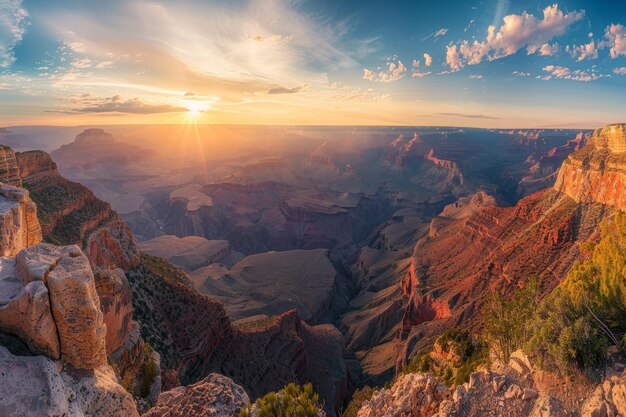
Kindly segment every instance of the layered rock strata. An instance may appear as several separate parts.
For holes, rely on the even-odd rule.
[[[30,197],[28,191],[13,186],[0,183],[0,248],[1,246],[0,256],[14,256],[20,249],[39,242],[42,240],[42,232],[37,217],[37,209],[35,204]]]

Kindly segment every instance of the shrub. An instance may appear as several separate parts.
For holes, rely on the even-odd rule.
[[[272,392],[256,400],[253,406],[240,411],[239,417],[251,417],[253,407],[256,411],[255,417],[316,417],[321,409],[319,401],[319,396],[314,392],[311,383],[303,386],[290,383],[277,393]]]
[[[485,308],[484,335],[490,349],[498,360],[504,363],[508,363],[511,353],[523,346],[530,336],[528,322],[533,315],[539,296],[538,279],[532,278],[520,289],[516,291],[510,299],[506,300],[498,293],[494,293],[490,301]]]
[[[591,370],[601,365],[605,358],[607,339],[595,326],[588,313],[578,310],[573,303],[568,293],[561,288],[557,288],[546,298],[541,303],[530,326],[532,335],[525,349],[533,354],[539,366],[547,369],[567,371],[574,365],[580,369]]]
[[[488,351],[485,343],[481,340],[473,337],[466,331],[452,328],[445,331],[435,342],[435,348],[444,355],[445,359],[433,354],[433,350],[420,353],[414,356],[402,372],[402,374],[421,372],[429,373],[438,378],[448,386],[458,385],[469,381],[469,375],[481,365],[486,364],[488,360]]]
[[[582,248],[587,259],[574,265],[566,278],[539,306],[531,327],[532,335],[527,345],[526,349],[537,356],[539,364],[543,367],[568,371],[575,367],[592,374],[602,366],[605,359],[607,347],[612,343],[623,348],[623,342],[615,334],[623,334],[626,328],[626,214],[618,212],[612,222],[606,222],[601,225],[600,240],[596,243],[586,243]]]

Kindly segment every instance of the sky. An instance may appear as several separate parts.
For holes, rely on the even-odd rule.
[[[0,125],[64,125],[164,123],[468,126],[482,127],[593,128],[626,120],[626,0],[600,0],[521,1],[509,0],[341,0],[103,1],[89,0],[0,0]]]

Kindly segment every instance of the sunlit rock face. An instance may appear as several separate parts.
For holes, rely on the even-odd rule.
[[[626,152],[626,124],[613,124],[595,131],[592,137],[592,143],[599,148],[607,148],[614,153],[622,153]]]
[[[17,271],[22,282],[28,283],[40,280],[46,284],[50,295],[50,306],[59,336],[61,358],[67,363],[78,369],[91,369],[106,364],[105,338],[106,331],[92,271],[88,260],[76,246],[61,247],[45,244],[40,244],[29,247],[17,255]]]
[[[0,181],[4,182],[4,183],[17,186],[21,186],[21,179],[19,175],[19,170],[16,157],[14,152],[9,148],[5,146],[0,146]]]
[[[13,256],[22,249],[26,247],[42,240],[42,232],[37,217],[37,210],[36,206],[30,198],[28,191],[9,185],[4,185],[0,182],[0,256]]]
[[[614,207],[626,211],[626,124],[615,124],[595,131],[589,145],[570,155],[561,167],[554,188],[558,191],[569,196],[577,202],[586,203],[598,203]]]

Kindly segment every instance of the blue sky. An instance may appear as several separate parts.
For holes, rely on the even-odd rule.
[[[0,3],[0,124],[20,124],[203,123],[312,124],[448,125],[498,127],[594,127],[626,120],[626,2],[615,0],[591,1],[524,1],[502,0],[462,1],[243,0],[225,1],[7,1]]]

